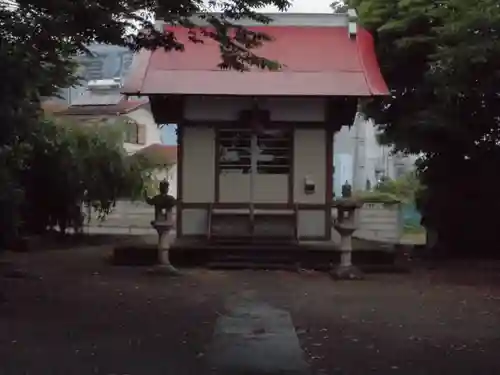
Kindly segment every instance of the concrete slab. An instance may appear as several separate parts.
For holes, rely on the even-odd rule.
[[[212,344],[209,353],[209,362],[216,374],[247,375],[309,375],[309,368],[300,345],[290,314],[286,311],[274,308],[270,305],[247,299],[228,300],[227,309],[228,313],[217,320]]]

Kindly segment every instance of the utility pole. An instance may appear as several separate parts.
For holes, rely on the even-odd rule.
[[[365,189],[365,179],[366,181],[364,170],[365,172],[366,146],[366,130],[365,132],[366,121],[358,105],[358,111],[355,118],[353,126],[354,128],[354,144],[353,167],[353,191],[360,191]]]

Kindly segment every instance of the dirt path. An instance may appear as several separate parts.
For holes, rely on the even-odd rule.
[[[427,272],[410,275],[373,276],[362,282],[335,282],[322,274],[314,273],[299,274],[261,271],[219,272],[200,270],[187,270],[182,277],[171,279],[147,276],[144,269],[113,267],[104,264],[105,248],[11,255],[10,260],[36,278],[0,277],[0,287],[8,300],[0,306],[0,375],[52,375],[127,374],[131,375],[188,374],[204,375],[219,373],[207,358],[214,341],[214,329],[227,313],[228,302],[243,295],[251,296],[252,303],[264,304],[289,314],[311,374],[427,374],[500,374],[500,362],[496,358],[500,345],[500,302],[491,283],[494,277],[473,284],[474,277],[469,274],[467,285],[457,285],[457,276],[452,273]]]

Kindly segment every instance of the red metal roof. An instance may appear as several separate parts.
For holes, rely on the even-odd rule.
[[[253,51],[259,56],[279,61],[284,67],[280,71],[272,72],[255,69],[249,72],[243,72],[220,70],[217,65],[221,62],[219,47],[215,41],[208,39],[202,45],[189,42],[187,29],[178,27],[168,29],[174,31],[178,40],[185,44],[185,52],[165,52],[162,48],[153,52],[143,51],[137,56],[132,66],[123,90],[127,94],[236,95],[247,96],[359,96],[388,95],[388,90],[380,71],[375,54],[372,36],[359,26],[356,37],[349,37],[347,27],[260,26],[249,28],[270,35],[274,40]]]
[[[172,165],[177,163],[177,146],[173,145],[152,144],[136,152],[134,155],[141,155],[145,157],[149,160],[154,164],[159,165]]]

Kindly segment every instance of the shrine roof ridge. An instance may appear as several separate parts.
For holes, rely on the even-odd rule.
[[[305,27],[309,26],[314,27],[348,27],[350,23],[357,23],[357,14],[354,9],[350,9],[345,13],[292,13],[286,12],[258,13],[273,20],[267,24],[248,19],[234,20],[234,23],[238,25],[251,27],[252,26],[270,26],[274,27],[279,26],[288,26]],[[194,15],[192,20],[196,25],[201,27],[205,26],[209,26],[208,22],[199,15]],[[160,30],[169,24],[160,18],[155,21],[155,26]],[[214,16],[220,15],[223,13],[217,12],[209,13]]]

